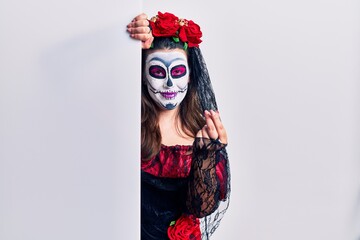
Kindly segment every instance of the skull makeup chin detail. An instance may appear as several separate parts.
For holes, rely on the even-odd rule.
[[[164,109],[170,110],[174,109],[179,105],[186,95],[188,87],[189,75],[187,57],[183,50],[157,50],[147,56],[145,69],[146,75],[148,92],[153,100]]]

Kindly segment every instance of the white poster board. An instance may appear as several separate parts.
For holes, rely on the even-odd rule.
[[[141,9],[141,1],[103,1],[99,2],[79,0],[71,1],[6,1],[0,2],[0,169],[0,240],[30,240],[115,239],[138,239],[140,235],[139,185],[140,123],[140,43],[129,39],[125,26]]]

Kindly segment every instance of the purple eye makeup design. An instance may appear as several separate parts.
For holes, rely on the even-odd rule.
[[[156,65],[149,67],[149,74],[153,77],[159,79],[164,79],[166,76],[166,71],[163,67]]]
[[[184,76],[187,72],[186,66],[184,65],[176,65],[178,66],[174,66],[171,70],[171,76],[174,78],[179,78]]]

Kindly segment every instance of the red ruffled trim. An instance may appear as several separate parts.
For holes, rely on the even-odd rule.
[[[151,159],[146,161],[144,160],[141,161],[141,168],[143,171],[158,177],[179,178],[183,178],[188,177],[191,169],[192,155],[192,145],[180,145],[170,146],[162,145],[159,153]]]
[[[149,160],[141,160],[141,170],[148,173],[158,177],[177,178],[184,178],[189,176],[191,168],[192,160],[192,153],[193,145],[180,145],[170,146],[162,145],[159,153]],[[216,166],[216,174],[219,180],[219,184],[220,198],[222,200],[226,198],[227,190],[227,181],[228,177],[226,168],[227,168],[225,159],[221,158],[219,162]]]

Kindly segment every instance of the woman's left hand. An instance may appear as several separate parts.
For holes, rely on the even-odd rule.
[[[152,34],[152,32],[149,26],[149,22],[145,13],[142,13],[134,18],[127,26],[127,30],[130,34],[130,37],[142,41],[142,48],[145,49],[149,49],[151,46],[152,42],[154,38]]]
[[[213,110],[207,111],[209,110],[205,110],[204,116],[205,114],[206,125],[197,133],[196,137],[200,137],[212,139],[216,140],[217,138],[222,144],[227,144],[227,134],[225,129],[220,119],[219,113]]]

